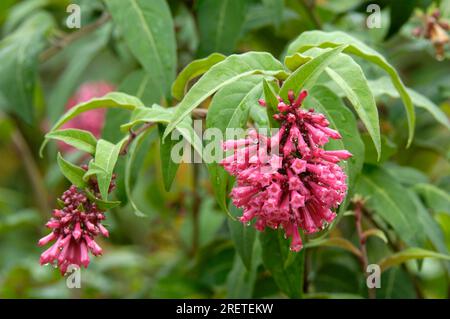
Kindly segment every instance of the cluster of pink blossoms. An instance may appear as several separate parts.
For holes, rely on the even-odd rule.
[[[322,147],[330,138],[335,139],[342,138],[338,132],[328,127],[329,123],[324,115],[300,108],[308,92],[302,91],[296,99],[292,90],[288,95],[288,104],[279,97],[278,112],[272,117],[281,123],[278,133],[269,137],[252,130],[247,138],[238,140],[228,140],[223,143],[224,150],[234,150],[234,154],[222,160],[221,165],[232,175],[236,177],[236,184],[230,195],[235,206],[243,209],[243,216],[239,219],[244,223],[248,224],[255,218],[255,229],[262,231],[267,227],[275,229],[281,226],[287,237],[291,237],[291,250],[298,251],[303,247],[299,227],[307,234],[319,231],[335,218],[336,214],[332,211],[343,201],[347,191],[346,176],[342,169],[337,163],[352,156],[347,150],[326,151]],[[259,100],[261,106],[266,106],[265,100]]]
[[[57,265],[60,269],[61,273],[65,274],[69,265],[74,265],[87,267],[90,261],[89,254],[90,250],[94,256],[102,255],[102,249],[93,238],[100,234],[105,237],[109,237],[109,232],[101,223],[105,218],[104,212],[82,192],[72,185],[69,189],[64,192],[60,199],[61,204],[64,208],[53,210],[52,218],[45,225],[53,231],[39,240],[38,245],[42,246],[55,241],[51,247],[41,254],[40,263],[42,265],[51,263]],[[115,187],[114,180],[110,187],[110,191]],[[93,182],[94,190],[97,185]]]

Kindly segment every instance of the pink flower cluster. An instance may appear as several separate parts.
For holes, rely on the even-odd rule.
[[[326,151],[322,148],[329,140],[342,138],[338,132],[328,127],[329,123],[324,115],[300,108],[308,92],[302,91],[296,99],[292,91],[288,95],[288,104],[279,97],[278,112],[273,116],[281,125],[279,132],[269,137],[252,130],[247,138],[238,140],[228,140],[223,143],[224,150],[233,150],[233,154],[222,161],[221,165],[232,175],[236,177],[236,184],[230,195],[235,206],[243,209],[242,222],[248,224],[255,218],[255,228],[262,232],[267,227],[275,229],[281,226],[286,236],[291,238],[290,250],[299,251],[302,247],[302,241],[299,231],[299,227],[307,234],[319,231],[337,216],[333,211],[343,200],[347,192],[346,175],[337,163],[352,156],[347,150]],[[261,106],[266,106],[265,100],[259,100]]]
[[[54,209],[53,216],[45,225],[53,231],[50,234],[39,240],[38,245],[42,246],[54,241],[56,241],[50,248],[43,252],[40,258],[41,265],[50,263],[54,263],[59,266],[61,273],[65,274],[69,265],[73,264],[79,267],[82,265],[86,268],[90,261],[89,254],[89,250],[96,256],[102,254],[102,248],[93,240],[99,233],[108,238],[109,234],[108,231],[101,223],[105,218],[104,213],[80,191],[73,185],[64,192],[61,198],[61,203],[65,206],[61,209]]]
[[[102,108],[84,112],[68,122],[61,127],[65,129],[70,128],[75,128],[89,131],[98,138],[101,134],[103,128],[106,110]],[[114,90],[114,86],[105,82],[88,82],[81,85],[73,96],[69,100],[65,108],[68,110],[81,103],[88,101],[93,98],[101,97]],[[65,143],[60,143],[59,146],[62,151],[67,152],[74,150],[75,149]]]

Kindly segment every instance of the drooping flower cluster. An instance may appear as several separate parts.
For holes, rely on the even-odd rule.
[[[291,250],[298,251],[303,247],[299,227],[307,234],[319,231],[337,215],[332,211],[343,201],[347,189],[345,173],[337,163],[352,156],[347,150],[326,151],[322,148],[329,140],[342,138],[338,132],[328,127],[329,123],[324,115],[300,108],[308,92],[302,91],[296,99],[292,91],[288,95],[288,104],[279,97],[278,112],[273,118],[280,122],[280,128],[278,132],[269,137],[252,130],[247,138],[238,140],[228,140],[223,143],[224,150],[233,150],[233,154],[222,161],[221,165],[232,175],[236,177],[236,184],[230,195],[235,206],[243,209],[243,216],[239,219],[244,223],[248,224],[255,218],[255,228],[262,232],[267,227],[274,229],[282,227],[287,237],[291,237]],[[262,107],[266,104],[264,100],[259,100]]]
[[[104,123],[106,109],[102,108],[94,109],[80,114],[63,125],[63,129],[74,128],[90,131],[97,139],[101,134]],[[65,107],[68,110],[81,103],[88,101],[93,98],[99,98],[114,90],[114,86],[105,82],[88,82],[81,85],[72,97],[70,98]],[[75,149],[65,143],[59,143],[58,146],[64,152],[70,152]]]
[[[88,267],[90,260],[89,251],[95,256],[102,255],[102,249],[93,238],[100,234],[105,237],[109,237],[109,231],[101,224],[105,218],[104,211],[100,210],[95,203],[88,198],[84,193],[72,185],[69,189],[64,192],[59,201],[63,208],[53,210],[52,217],[45,225],[53,231],[39,240],[38,245],[42,246],[54,241],[53,245],[41,254],[40,261],[40,265],[49,264],[53,264],[59,267],[62,274],[65,274],[69,265],[74,265]],[[111,191],[115,185],[113,180],[110,189]]]

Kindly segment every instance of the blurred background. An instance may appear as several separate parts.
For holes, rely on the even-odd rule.
[[[100,241],[105,255],[93,259],[88,269],[82,269],[82,289],[68,289],[58,270],[39,264],[40,249],[36,242],[49,231],[44,226],[58,197],[69,185],[57,169],[56,154],[58,150],[75,163],[84,161],[76,151],[53,142],[40,159],[38,150],[44,135],[51,125],[64,111],[77,103],[116,89],[140,97],[145,104],[155,102],[152,86],[145,83],[145,74],[124,41],[124,35],[112,23],[104,3],[99,0],[1,0],[0,5],[0,91],[0,298],[156,298],[233,297],[235,283],[231,273],[237,270],[235,249],[230,239],[229,222],[214,200],[205,167],[200,165],[193,171],[199,177],[194,183],[192,166],[181,165],[170,192],[165,191],[162,183],[158,139],[151,135],[145,140],[135,164],[139,169],[133,178],[132,197],[146,217],[136,216],[120,180],[125,164],[122,158],[118,165],[118,187],[114,195],[125,204],[108,212],[106,223],[111,238]],[[215,12],[213,1],[185,1],[169,0],[175,26],[179,71],[191,61],[217,51],[226,54],[250,51],[267,51],[280,58],[288,43],[305,30],[342,30],[360,39],[383,54],[396,68],[407,85],[426,96],[450,116],[450,52],[445,24],[450,18],[450,1],[439,1],[279,0],[225,0],[233,10],[226,11],[225,19],[236,36],[214,44],[208,31]],[[430,183],[439,188],[441,197],[427,205],[442,229],[447,246],[450,250],[450,206],[448,201],[450,188],[450,132],[427,113],[417,109],[416,137],[411,147],[405,150],[407,125],[401,101],[385,96],[377,99],[383,136],[383,162],[408,183]],[[310,298],[365,297],[364,280],[357,261],[350,253],[336,248],[319,248],[311,252],[307,284]],[[447,272],[440,262],[427,259],[420,268],[394,267],[383,275],[378,298],[449,298],[449,285]],[[121,118],[117,113],[98,112],[69,125],[88,129],[112,141],[120,139],[113,125]],[[270,274],[261,267],[249,297],[282,297]],[[73,2],[81,7],[81,29],[68,29],[66,7]],[[370,14],[367,10],[368,3],[377,3],[381,9],[381,28],[368,28],[366,22]],[[344,217],[332,233],[355,240],[354,223]],[[369,258],[377,259],[389,250],[384,243],[375,239],[368,242]],[[19,77],[32,92],[32,99],[27,101],[15,91],[14,84]],[[358,60],[369,78],[379,78],[380,71]],[[33,103],[34,116],[15,111],[22,103]],[[367,138],[366,164],[378,164]],[[432,22],[436,24],[442,21],[441,32],[426,32]],[[7,104],[11,96],[19,101],[13,106]],[[429,22],[437,8],[441,15]],[[193,207],[199,204],[198,213],[192,214]],[[106,116],[109,125],[102,124]]]

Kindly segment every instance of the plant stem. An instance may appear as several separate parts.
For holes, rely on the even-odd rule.
[[[393,251],[396,252],[400,252],[402,249],[401,245],[394,240],[384,228],[382,225],[380,225],[366,209],[363,209],[363,213],[374,226],[384,231],[388,239],[388,244]],[[420,285],[413,273],[408,269],[404,263],[402,263],[400,267],[402,268],[405,273],[409,276],[416,292],[417,297],[422,299],[425,297],[424,296],[421,290]]]
[[[28,145],[19,129],[16,129],[12,135],[12,141],[14,146],[24,165],[27,174],[29,178],[34,191],[34,196],[38,207],[42,214],[47,217],[47,215],[51,210],[48,200],[48,196],[44,182],[38,167],[32,155],[32,153]]]
[[[366,278],[367,278],[368,258],[366,246],[366,237],[363,232],[362,225],[362,217],[363,205],[362,201],[359,200],[354,202],[355,208],[354,207],[355,217],[355,223],[360,245],[360,251],[361,253],[359,259],[364,273]],[[376,292],[374,288],[368,287],[368,295],[369,299],[376,299]]]
[[[108,13],[104,13],[99,19],[92,23],[83,27],[77,31],[69,34],[58,41],[52,46],[42,52],[39,57],[40,62],[44,62],[51,58],[68,45],[86,35],[94,31],[107,22],[112,18]]]
[[[193,174],[192,179],[192,184],[193,190],[192,192],[193,196],[192,201],[193,199],[192,208],[193,227],[192,236],[192,250],[191,255],[195,256],[197,252],[199,247],[200,227],[200,211],[201,199],[198,192],[199,184],[199,171],[200,167],[199,164],[192,163]]]
[[[131,129],[130,128],[128,140],[124,143],[120,152],[120,155],[126,155],[128,152],[128,150],[133,141],[140,135],[142,134],[150,128],[154,126],[156,124],[152,122],[147,122],[143,124],[138,130],[134,131]]]

